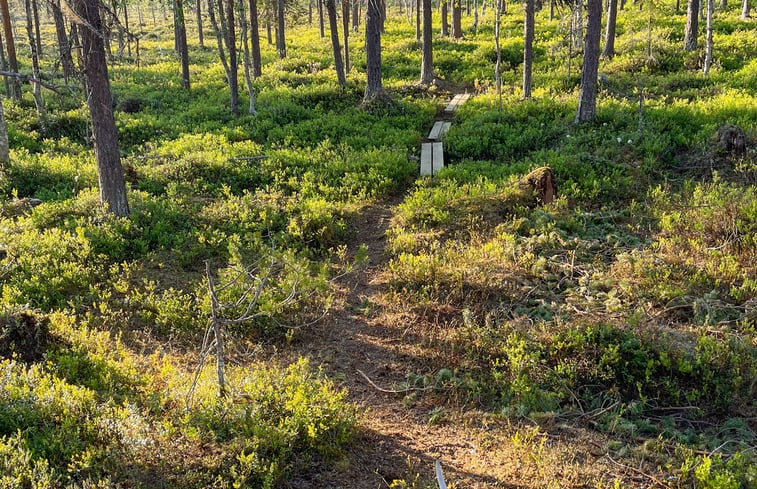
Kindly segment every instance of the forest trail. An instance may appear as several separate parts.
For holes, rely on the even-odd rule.
[[[579,439],[585,449],[597,445],[589,433],[572,429],[567,443],[558,437],[550,439],[539,460],[535,459],[530,447],[514,447],[510,440],[522,427],[454,402],[440,403],[438,396],[424,396],[417,390],[406,390],[400,387],[408,373],[433,374],[442,368],[455,368],[437,347],[443,336],[443,330],[452,317],[425,318],[422,325],[417,324],[418,316],[412,311],[400,311],[396,304],[385,306],[390,288],[387,280],[389,260],[387,233],[396,209],[407,195],[403,193],[366,206],[352,222],[348,256],[354,256],[362,244],[366,247],[368,263],[339,279],[340,302],[334,305],[332,313],[294,344],[295,354],[306,356],[349,393],[349,399],[358,407],[361,418],[356,438],[343,460],[334,467],[325,466],[303,471],[308,475],[288,481],[291,487],[299,489],[332,488],[354,489],[405,488],[436,488],[434,461],[440,459],[447,480],[457,488],[512,488],[545,487],[545,476],[569,484],[588,480],[586,470],[578,471],[577,466],[588,462],[587,455],[573,446]],[[449,120],[449,113],[441,111],[441,120]],[[419,395],[406,403],[406,395]]]

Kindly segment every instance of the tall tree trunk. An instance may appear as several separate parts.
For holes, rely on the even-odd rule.
[[[699,0],[688,0],[687,17],[685,29],[684,48],[687,51],[693,51],[697,49],[698,24],[699,6]]]
[[[0,0],[0,13],[2,14],[8,60],[10,71],[17,73],[18,71],[18,64],[16,54],[13,30],[9,8],[8,4],[8,0]],[[20,100],[21,96],[21,87],[19,78],[14,76],[11,80],[11,95],[13,99]]]
[[[40,80],[40,73],[39,56],[37,50],[37,45],[34,33],[34,19],[31,5],[33,0],[25,0],[24,4],[25,8],[27,24],[26,25],[32,63],[32,72],[34,80]],[[42,96],[40,83],[38,82],[31,82],[33,96],[38,117],[40,124],[44,126],[46,116],[45,105]]]
[[[10,162],[9,149],[9,141],[7,127],[4,115],[4,111],[2,103],[2,98],[0,95],[0,171],[6,170]]]
[[[316,0],[318,3],[318,10],[319,30],[320,36],[321,38],[325,37],[324,21],[323,14],[323,0]]]
[[[472,26],[472,31],[474,34],[477,33],[477,30],[479,22],[479,0],[474,0],[474,4],[473,15],[474,18]]]
[[[202,15],[201,4],[202,4],[201,0],[196,0],[196,9],[195,9],[197,25],[198,33],[198,39],[200,47],[204,47],[204,37],[203,28]]]
[[[608,3],[609,7],[606,27],[605,36],[605,42],[602,56],[608,58],[614,57],[615,53],[614,45],[616,34],[617,4],[618,0],[609,0]]]
[[[344,53],[345,69],[345,73],[349,73],[351,68],[350,62],[349,49],[349,41],[350,19],[350,4],[348,0],[342,0],[342,22],[344,42]]]
[[[225,30],[226,34],[225,38],[226,42],[226,46],[229,53],[229,66],[230,70],[229,83],[231,95],[231,111],[233,115],[238,115],[238,77],[237,66],[238,68],[236,43],[235,22],[234,9],[233,0],[226,0],[225,4],[226,10],[225,18],[221,19],[223,25],[224,19],[226,23]]]
[[[712,64],[713,52],[713,24],[714,4],[714,0],[706,0],[707,4],[706,40],[705,49],[705,56],[703,72],[706,77],[709,73],[710,68]]]
[[[721,0],[719,7],[722,10],[726,10],[727,8],[727,0]]]
[[[336,0],[326,0],[326,8],[329,20],[329,25],[332,45],[334,56],[334,65],[339,85],[343,87],[346,85],[346,80],[339,39],[338,30],[339,32],[335,1]]]
[[[743,20],[747,19],[751,17],[750,12],[750,7],[749,0],[743,0],[742,10],[740,18]]]
[[[267,43],[270,47],[273,43],[272,38],[272,33],[271,22],[270,18],[266,18],[266,29]]]
[[[382,84],[381,37],[381,0],[367,0],[365,24],[366,28],[365,40],[367,81],[364,99],[364,103],[384,96],[384,92]]]
[[[123,3],[124,25],[125,30],[126,38],[127,53],[130,58],[131,56],[131,42],[130,29],[128,13],[128,9],[126,0],[124,0]]]
[[[2,40],[2,35],[0,35],[0,67],[4,71],[8,71],[8,67],[7,62],[4,51]],[[9,77],[3,77],[3,81],[4,91],[6,97],[11,97],[11,86],[10,82]]]
[[[309,0],[308,5],[308,25],[312,27],[313,13],[313,0]]]
[[[249,102],[248,111],[249,115],[257,115],[254,89],[252,79],[252,65],[248,37],[248,25],[246,15],[244,9],[244,0],[238,0],[238,4],[243,52],[244,72],[246,84],[248,91]]]
[[[416,17],[415,21],[416,33],[416,42],[421,41],[421,18],[422,0],[415,0],[415,11]]]
[[[496,4],[495,19],[494,31],[496,56],[495,73],[495,81],[499,102],[499,110],[503,111],[502,90],[502,83],[501,68],[502,64],[500,40],[501,30],[502,0],[494,0]]]
[[[452,0],[452,37],[456,39],[462,39],[462,9],[461,0]]]
[[[40,31],[40,20],[37,2],[36,0],[33,0],[31,4],[34,22],[35,40],[37,51],[37,55],[40,59],[43,57],[42,45]]]
[[[249,0],[250,18],[250,27],[251,33],[250,33],[252,61],[252,76],[255,78],[262,76],[262,70],[261,55],[258,19],[258,9],[257,0]]]
[[[285,27],[285,19],[284,0],[277,0],[277,20],[278,24],[277,35],[277,49],[279,53],[279,57],[282,59],[286,57]]]
[[[449,35],[448,12],[448,4],[447,0],[441,0],[441,34],[444,38]]]
[[[95,153],[98,167],[98,176],[101,202],[107,206],[109,210],[119,216],[128,216],[129,208],[121,163],[115,122],[112,109],[112,98],[108,76],[103,39],[99,34],[102,24],[97,0],[72,0],[72,6],[78,16],[85,21],[88,27],[82,28],[80,34],[82,49],[87,103],[91,114]]]
[[[359,7],[359,0],[352,0],[352,28],[354,32],[358,32],[360,20]]]
[[[602,0],[587,0],[587,18],[586,37],[584,47],[584,55],[578,109],[576,119],[577,123],[594,120],[596,109],[597,83],[600,49]]]
[[[190,89],[190,76],[189,69],[188,50],[186,32],[186,26],[182,0],[174,0],[174,12],[177,38],[176,41],[178,48],[180,58],[182,74],[182,87],[188,90]]]
[[[71,48],[66,30],[65,21],[60,6],[59,0],[57,0],[50,3],[55,26],[60,58],[64,76],[67,83],[70,78],[75,76],[74,70],[74,65],[71,53]]]
[[[574,38],[576,48],[583,48],[584,34],[583,7],[583,3],[582,1],[574,6],[573,29],[575,33]]]
[[[432,0],[422,0],[423,16],[423,36],[422,49],[421,84],[429,85],[434,82],[433,65],[433,44],[432,21],[432,9],[431,4]]]
[[[532,79],[533,45],[534,37],[535,23],[534,19],[535,13],[535,0],[525,0],[524,5],[524,41],[523,86],[523,99],[531,98]]]
[[[555,0],[549,0],[549,19],[550,21],[554,20]]]

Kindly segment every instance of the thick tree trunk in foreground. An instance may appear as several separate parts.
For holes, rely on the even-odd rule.
[[[381,0],[367,0],[365,24],[366,28],[365,40],[366,46],[366,63],[367,81],[364,99],[365,103],[384,96],[384,92],[382,84],[381,37]]]
[[[693,51],[697,49],[698,24],[699,6],[699,0],[688,0],[687,17],[685,28],[684,49],[688,51]]]
[[[326,0],[326,7],[329,20],[329,24],[330,34],[334,56],[334,65],[339,85],[344,87],[346,84],[346,80],[339,41],[338,30],[338,23],[336,9],[335,0]]]
[[[597,78],[599,62],[599,49],[601,29],[601,22],[602,0],[588,0],[587,9],[587,18],[586,37],[584,47],[584,54],[579,102],[577,114],[575,122],[579,123],[592,120],[595,116],[596,108],[597,84]]]
[[[535,22],[534,20],[535,0],[525,0],[524,5],[524,41],[523,85],[522,87],[524,99],[531,98],[532,80],[533,44],[534,38]]]
[[[102,26],[97,0],[72,0],[72,6],[77,14],[90,26],[95,28],[83,27],[80,33],[83,56],[83,68],[86,84],[87,101],[91,116],[101,201],[108,206],[108,210],[119,216],[127,216],[129,212],[122,166],[121,166],[116,127],[112,109],[112,98],[108,75],[103,38],[97,34]]]
[[[422,2],[423,14],[423,33],[421,77],[420,83],[427,85],[433,83],[434,78],[433,69],[433,43],[432,20],[432,15],[431,0],[418,0]]]
[[[615,53],[614,45],[616,34],[617,6],[618,0],[609,0],[608,4],[609,6],[605,36],[605,42],[602,57],[609,58],[614,57]]]

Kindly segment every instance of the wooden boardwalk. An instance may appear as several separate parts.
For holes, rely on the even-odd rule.
[[[451,122],[444,120],[436,120],[427,138],[430,142],[422,143],[421,149],[420,168],[420,176],[434,176],[444,168],[444,153],[442,140],[444,136],[449,130],[451,126]],[[448,114],[453,113],[470,98],[470,94],[465,93],[455,95],[443,111]]]

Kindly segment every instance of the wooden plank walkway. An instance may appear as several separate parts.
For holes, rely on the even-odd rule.
[[[440,121],[436,121],[429,134],[428,139],[431,140],[440,140],[449,130],[451,126],[451,122]]]
[[[432,176],[438,173],[444,167],[443,144],[440,142],[434,142],[432,143],[423,143],[421,150],[421,163],[420,174],[423,176]]]
[[[458,107],[464,103],[470,98],[470,94],[465,93],[465,94],[456,94],[445,109],[445,113],[452,113],[456,111]]]

